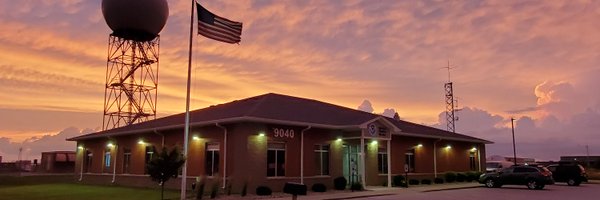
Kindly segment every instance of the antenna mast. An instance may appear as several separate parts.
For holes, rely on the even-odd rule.
[[[457,119],[455,116],[455,112],[456,112],[454,103],[455,103],[453,92],[453,84],[450,78],[450,70],[454,68],[450,65],[450,63],[448,59],[448,64],[445,68],[447,69],[448,73],[448,82],[444,84],[445,92],[446,114],[447,127],[447,131],[453,132],[457,132],[455,130],[455,121],[457,121]]]

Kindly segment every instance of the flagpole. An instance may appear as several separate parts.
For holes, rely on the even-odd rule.
[[[191,8],[190,23],[189,44],[188,63],[187,80],[186,103],[186,110],[184,132],[184,145],[183,154],[186,159],[184,163],[182,171],[181,193],[180,200],[186,200],[187,184],[187,167],[188,161],[187,157],[188,149],[188,143],[190,124],[190,110],[189,112],[190,104],[190,98],[191,76],[192,50],[193,32],[194,12],[195,0],[191,0],[192,5]]]

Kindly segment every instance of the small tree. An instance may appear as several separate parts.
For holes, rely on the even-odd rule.
[[[162,150],[158,155],[154,156],[146,166],[148,173],[153,181],[158,182],[161,186],[161,199],[164,199],[164,185],[169,179],[173,177],[177,177],[179,170],[185,162],[185,160],[180,153],[179,149],[176,147],[170,151],[164,146]]]

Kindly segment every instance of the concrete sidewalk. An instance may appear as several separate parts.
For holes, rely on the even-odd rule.
[[[476,182],[471,182],[469,183],[451,183],[441,184],[423,185],[409,186],[409,188],[402,188],[394,187],[390,188],[386,187],[376,186],[367,187],[367,191],[352,192],[348,190],[342,191],[329,190],[328,192],[322,193],[309,192],[309,194],[305,196],[298,196],[298,199],[303,200],[319,200],[317,199],[326,200],[349,199],[354,199],[370,197],[391,195],[395,195],[405,193],[429,192],[447,190],[462,189],[478,187],[482,187],[482,185]],[[285,195],[285,197],[273,198],[271,199],[280,200],[287,200],[292,199],[291,195]]]

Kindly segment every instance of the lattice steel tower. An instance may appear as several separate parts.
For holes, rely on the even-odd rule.
[[[448,73],[448,82],[444,84],[445,92],[446,113],[447,129],[447,131],[453,132],[457,132],[455,130],[455,122],[457,119],[455,116],[455,107],[454,103],[455,103],[453,92],[453,84],[450,80],[450,69],[452,69],[450,65],[449,60],[446,69],[447,67]]]
[[[105,91],[104,108],[103,130],[110,129],[139,122],[155,119],[156,115],[157,87],[158,83],[159,49],[159,37],[157,36],[149,40],[127,37],[120,37],[112,33],[109,37]]]

